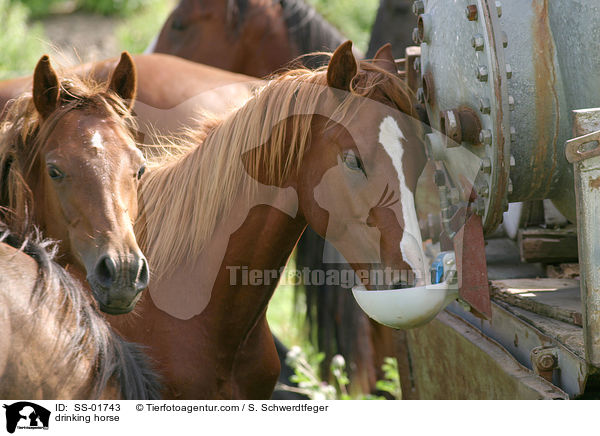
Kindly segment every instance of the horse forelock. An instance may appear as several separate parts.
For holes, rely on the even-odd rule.
[[[2,212],[0,218],[8,222],[11,228],[16,229],[12,224],[17,223],[30,222],[29,215],[33,210],[31,190],[26,181],[36,160],[56,126],[66,114],[76,110],[88,111],[116,121],[116,125],[122,127],[125,134],[134,139],[137,126],[134,118],[123,100],[114,93],[106,90],[106,86],[90,79],[69,78],[61,80],[60,105],[43,123],[35,107],[31,92],[24,93],[10,103],[5,117],[0,124],[0,179],[3,183],[0,187],[0,207],[10,212]],[[19,230],[24,233],[31,231],[30,227]]]
[[[214,126],[200,146],[189,147],[186,153],[178,159],[152,169],[142,180],[139,203],[143,206],[136,224],[136,234],[142,248],[152,262],[154,277],[168,276],[173,267],[198,257],[212,236],[219,222],[228,215],[237,197],[245,191],[250,196],[257,183],[242,183],[250,174],[261,174],[268,184],[277,185],[299,170],[310,140],[312,115],[319,113],[318,106],[323,100],[327,89],[326,70],[322,68],[315,71],[306,69],[292,70],[271,81],[257,92],[245,105]],[[379,93],[393,105],[409,115],[413,115],[411,94],[401,80],[370,64],[362,63],[364,67],[351,90],[332,113],[333,120],[345,119],[364,99],[379,98]],[[199,144],[193,134],[183,141]]]

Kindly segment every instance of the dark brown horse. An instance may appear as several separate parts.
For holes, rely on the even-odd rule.
[[[87,279],[102,310],[112,313],[123,313],[132,309],[149,279],[147,263],[137,244],[133,229],[133,222],[137,215],[137,186],[144,169],[144,160],[134,141],[135,124],[130,113],[136,85],[135,68],[129,55],[123,54],[108,83],[101,85],[73,77],[60,80],[51,65],[47,56],[42,57],[35,69],[32,92],[23,94],[10,104],[0,127],[0,217],[14,231],[24,235],[37,226],[49,237],[61,241],[59,261]]]
[[[286,66],[300,56],[315,52],[332,51],[344,41],[342,35],[310,6],[301,0],[181,0],[164,25],[155,43],[147,51],[171,54],[200,63],[251,76],[264,77]],[[326,56],[312,55],[299,59],[305,66],[313,68],[324,64],[328,61]]]
[[[52,260],[55,251],[48,241],[18,238],[0,225],[0,334],[0,399],[159,399],[160,387],[144,353],[137,345],[126,342],[112,330],[104,319],[89,303],[87,291],[61,267]]]
[[[140,199],[144,207],[136,231],[156,271],[149,295],[138,303],[139,316],[111,317],[111,323],[129,339],[148,345],[167,383],[166,396],[178,398],[269,398],[280,367],[265,316],[266,308],[277,282],[276,273],[284,264],[307,224],[331,241],[358,271],[380,270],[413,271],[417,277],[424,278],[423,256],[413,197],[416,182],[425,161],[419,124],[413,119],[413,100],[397,74],[394,62],[383,54],[375,63],[356,63],[349,42],[336,50],[327,69],[315,72],[308,70],[291,71],[270,83],[243,107],[196,140],[203,145],[191,148],[184,156],[151,171],[143,180]],[[397,286],[397,275],[386,280],[385,287]],[[375,286],[369,275],[360,278],[367,287]],[[252,271],[248,279],[243,271]]]

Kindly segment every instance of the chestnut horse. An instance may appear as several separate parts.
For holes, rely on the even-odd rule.
[[[132,309],[149,279],[148,265],[138,246],[133,230],[133,222],[137,215],[137,194],[138,182],[144,170],[144,160],[134,141],[133,134],[135,127],[130,111],[135,92],[135,68],[130,56],[124,52],[107,87],[74,78],[59,80],[46,55],[41,58],[35,69],[32,93],[26,93],[10,104],[0,128],[0,218],[21,235],[29,233],[34,226],[40,228],[46,236],[61,241],[60,258],[61,264],[71,266],[74,272],[87,275],[87,280],[102,310],[111,313],[124,313]]]
[[[198,144],[178,159],[151,170],[141,183],[140,200],[143,207],[135,230],[156,271],[148,294],[138,302],[137,316],[110,317],[110,323],[130,340],[146,344],[166,382],[165,396],[176,398],[270,398],[279,370],[279,362],[265,316],[266,308],[277,283],[277,271],[282,268],[307,224],[338,247],[357,271],[379,270],[411,271],[422,280],[425,274],[413,195],[418,177],[426,161],[421,141],[420,125],[414,118],[412,97],[397,74],[393,59],[377,59],[375,64],[355,61],[349,41],[336,49],[326,70],[293,70],[270,82],[247,104],[197,139]],[[398,286],[398,275],[386,279],[385,287]],[[363,273],[360,280],[370,289],[376,284]]]
[[[52,260],[54,252],[46,241],[19,238],[0,225],[0,337],[0,399],[158,399],[160,390],[156,376],[151,369],[147,358],[137,345],[126,342],[111,329],[103,318],[88,302],[87,293],[76,280]]]
[[[264,77],[286,66],[300,56],[315,52],[332,51],[345,40],[341,34],[309,5],[302,0],[182,0],[169,16],[156,40],[152,43],[146,52],[167,53],[200,63],[211,65],[230,71],[257,77]],[[306,66],[312,68],[326,64],[328,57],[321,55],[311,55],[299,59]],[[360,53],[356,50],[356,55],[362,57]]]

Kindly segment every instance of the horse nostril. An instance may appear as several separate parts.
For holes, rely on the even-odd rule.
[[[143,256],[141,259],[141,265],[138,273],[136,285],[136,289],[141,291],[147,287],[149,282],[149,270],[148,266],[147,261]]]
[[[113,259],[108,256],[103,256],[99,261],[96,266],[95,271],[96,279],[103,287],[110,288],[115,281],[116,277],[116,265]]]

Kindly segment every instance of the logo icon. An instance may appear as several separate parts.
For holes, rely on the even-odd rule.
[[[48,429],[50,416],[50,411],[32,402],[21,401],[8,405],[2,405],[6,410],[6,428],[9,433],[14,433],[16,429]]]

